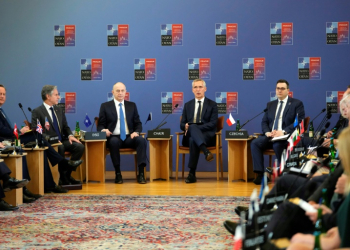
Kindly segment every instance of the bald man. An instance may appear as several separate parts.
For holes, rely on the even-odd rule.
[[[122,148],[134,148],[137,152],[137,161],[139,172],[137,179],[138,183],[142,184],[146,183],[144,171],[146,164],[146,150],[147,144],[145,138],[138,135],[142,130],[142,124],[140,120],[136,104],[133,102],[125,101],[126,89],[125,85],[119,81],[113,86],[112,93],[114,97],[111,101],[101,104],[97,129],[99,131],[106,132],[107,140],[107,146],[110,150],[110,153],[116,176],[115,181],[116,184],[122,184],[123,182],[120,166],[120,154],[119,150]]]

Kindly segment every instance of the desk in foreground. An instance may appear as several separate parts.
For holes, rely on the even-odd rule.
[[[225,139],[228,143],[228,181],[230,182],[234,180],[239,180],[241,179],[247,182],[249,178],[250,179],[254,178],[252,159],[250,147],[250,144],[254,137],[250,137],[246,139]]]
[[[24,153],[23,155],[0,155],[2,159],[0,161],[4,161],[7,166],[11,171],[11,172],[10,176],[20,180],[23,179],[22,164],[22,157],[27,154]],[[19,189],[14,189],[10,191],[5,193],[5,198],[3,198],[6,202],[14,206],[22,205],[23,201],[23,192],[22,188],[17,188]]]
[[[99,181],[100,183],[104,183],[105,181],[105,171],[106,151],[105,153],[106,147],[106,139],[101,139],[103,140],[82,140],[85,146],[85,149],[83,157],[85,163],[86,169],[86,183],[88,183],[88,181]]]
[[[172,137],[168,138],[148,138],[149,143],[150,165],[150,182],[156,179],[160,179],[169,181],[169,172],[172,173]]]

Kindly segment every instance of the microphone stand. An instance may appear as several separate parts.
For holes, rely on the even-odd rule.
[[[320,116],[324,111],[325,113],[326,109],[322,109],[322,110],[316,117],[311,120],[312,123],[318,116]]]
[[[241,129],[249,122],[254,119],[258,116],[267,111],[267,109],[264,110],[260,113],[252,118],[248,120],[242,125],[240,129]]]
[[[171,114],[172,114],[172,113],[178,106],[178,104],[176,104],[174,108],[173,107],[172,112],[166,115],[166,116],[154,130],[156,130],[160,128],[162,126],[166,124],[166,121],[164,124],[163,121]]]

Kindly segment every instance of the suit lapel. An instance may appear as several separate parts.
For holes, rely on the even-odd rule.
[[[203,121],[203,117],[206,111],[208,106],[208,102],[209,102],[207,98],[204,98],[203,106],[201,114],[201,121]]]
[[[188,118],[192,118],[187,122],[192,122],[194,121],[194,117],[195,103],[196,99],[193,99],[190,103],[189,109],[190,107],[189,113],[190,111],[190,117]]]
[[[290,107],[292,102],[292,98],[288,97],[288,98],[285,109],[284,110],[282,118],[282,122],[283,122],[286,115]]]
[[[45,106],[43,105],[41,105],[42,113],[43,113],[46,118],[47,116],[48,122],[49,120],[50,126],[51,128],[55,128],[53,126],[53,122],[50,115],[47,110]]]

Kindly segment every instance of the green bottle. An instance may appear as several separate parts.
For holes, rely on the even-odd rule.
[[[313,138],[314,136],[314,130],[313,121],[310,122],[309,131],[309,138]]]
[[[330,139],[330,152],[331,160],[334,160],[335,159],[336,151],[334,145],[334,139],[332,136]]]
[[[77,121],[76,123],[75,132],[74,136],[78,139],[80,138],[80,131],[79,122]]]
[[[334,165],[334,163],[332,162],[329,163],[330,169],[330,173],[333,173],[335,168]]]
[[[236,125],[236,131],[239,131],[241,128],[240,124],[240,120],[238,119],[237,118]]]
[[[323,188],[322,191],[322,204],[328,207],[330,207],[329,198],[328,200],[327,192],[327,188]]]
[[[323,225],[322,220],[322,209],[320,208],[317,210],[318,214],[317,219],[315,224],[315,228],[314,235],[316,236],[326,232],[326,231]]]
[[[322,250],[320,242],[320,234],[319,234],[315,236],[314,248],[312,249],[317,250]]]

